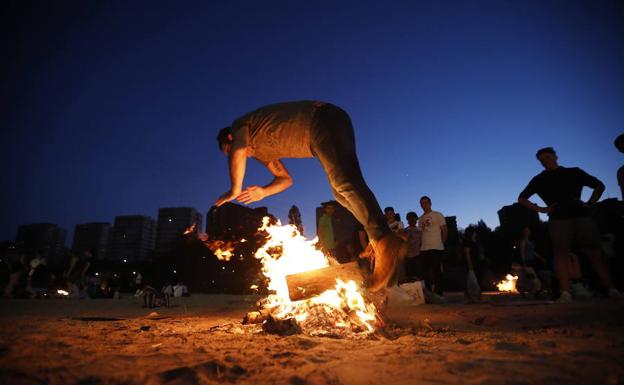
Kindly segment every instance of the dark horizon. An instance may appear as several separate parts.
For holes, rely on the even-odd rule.
[[[17,1],[2,4],[8,54],[2,88],[4,161],[6,182],[1,206],[0,239],[14,240],[19,224],[50,222],[68,230],[68,244],[76,223],[113,222],[115,216],[135,214],[157,217],[158,207],[191,206],[205,214],[216,197],[229,187],[226,158],[216,148],[216,132],[244,113],[272,102],[307,99],[327,100],[344,108],[354,121],[359,158],[365,178],[382,206],[392,206],[404,217],[409,210],[421,214],[418,197],[431,195],[434,210],[456,217],[461,228],[482,219],[493,229],[498,224],[497,209],[515,202],[519,192],[542,168],[533,156],[539,147],[554,146],[563,166],[578,166],[602,180],[608,188],[602,198],[619,197],[615,171],[624,161],[612,142],[624,129],[624,22],[624,4],[619,1],[570,1],[484,2],[423,2],[382,5],[374,2],[294,4],[288,2],[215,4],[193,1],[173,6],[167,2],[89,2]],[[325,177],[316,159],[285,160],[296,184],[288,190],[251,206],[265,206],[284,222],[293,203],[301,209],[307,236],[314,235],[314,207],[332,197]],[[253,161],[249,165],[245,185],[268,183],[269,174]]]

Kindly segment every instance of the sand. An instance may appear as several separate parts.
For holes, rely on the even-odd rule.
[[[174,300],[174,308],[141,309],[137,299],[127,298],[116,300],[0,300],[0,384],[207,384],[218,383],[255,384],[524,384],[624,384],[624,301],[600,299],[564,305],[528,301],[518,296],[490,295],[487,304],[464,305],[459,294],[449,295],[450,304],[415,306],[391,311],[394,323],[368,339],[335,339],[301,335],[285,336],[266,334],[259,327],[242,325],[241,320],[246,312],[253,309],[256,298],[243,296],[199,295]]]

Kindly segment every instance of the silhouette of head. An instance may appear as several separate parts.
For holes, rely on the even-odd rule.
[[[407,212],[406,218],[410,226],[415,226],[417,222],[418,219],[418,215],[414,212],[409,212],[408,214]]]
[[[477,233],[476,231],[476,227],[472,225],[469,225],[464,231],[464,239],[474,241],[476,241],[476,237]]]
[[[557,162],[558,158],[555,151],[552,147],[544,147],[546,148],[539,149],[536,154],[536,158],[539,160],[543,167],[547,170],[554,170],[559,166]]]
[[[620,152],[624,153],[624,134],[621,134],[616,138],[614,143],[616,147]]]
[[[389,206],[384,209],[384,211],[386,218],[389,223],[395,221],[395,215],[394,208]]]

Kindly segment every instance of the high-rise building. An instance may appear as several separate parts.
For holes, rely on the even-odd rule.
[[[210,239],[231,240],[236,240],[253,235],[262,224],[262,218],[266,216],[270,216],[266,207],[261,207],[253,209],[233,203],[227,203],[219,207],[212,207],[208,212],[206,216],[206,232]]]
[[[195,208],[187,207],[174,207],[172,208],[160,208],[158,215],[156,233],[156,246],[155,251],[159,254],[164,254],[170,251],[178,240],[183,237],[185,230],[195,225],[193,232],[197,235],[202,231],[202,216]]]
[[[93,222],[89,223],[76,225],[72,247],[73,251],[80,253],[88,250],[92,250],[94,258],[98,259],[102,259],[106,258],[109,239],[111,231],[111,227],[109,223],[101,222]]]
[[[132,262],[144,259],[150,251],[154,250],[155,221],[149,217],[136,215],[134,216],[116,216],[110,239],[108,251],[108,258],[112,260]]]
[[[19,226],[16,239],[16,247],[26,254],[33,255],[37,253],[44,257],[48,260],[48,264],[54,264],[59,262],[64,253],[65,244],[65,240],[67,233],[66,229],[59,228],[56,224],[46,223],[38,223]]]
[[[501,227],[514,233],[519,233],[522,229],[524,227],[528,225],[534,228],[538,226],[540,222],[538,213],[535,212],[517,203],[514,204],[502,207],[498,212],[499,219]]]

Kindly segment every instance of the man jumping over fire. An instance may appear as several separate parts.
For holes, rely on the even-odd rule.
[[[350,117],[340,108],[328,103],[316,101],[299,101],[264,106],[235,120],[231,127],[222,128],[217,137],[220,149],[229,157],[231,188],[216,200],[215,205],[219,206],[234,199],[246,205],[283,191],[292,185],[292,178],[280,160],[284,158],[298,158],[317,157],[325,171],[336,200],[351,212],[365,228],[375,254],[375,262],[370,287],[370,291],[378,291],[392,284],[398,260],[403,258],[407,251],[407,242],[390,231],[377,200],[363,178],[356,153],[353,128]],[[274,179],[266,186],[249,186],[243,190],[247,157],[254,157],[274,175]]]

